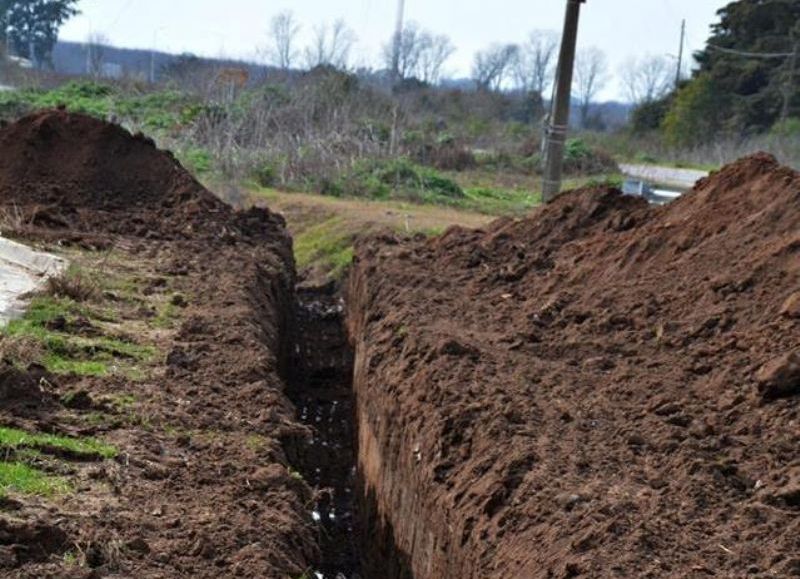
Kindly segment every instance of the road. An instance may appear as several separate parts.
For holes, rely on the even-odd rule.
[[[697,170],[655,166],[651,165],[620,164],[620,167],[623,173],[627,176],[645,181],[678,189],[684,190],[692,188],[697,181],[708,176],[710,172]]]

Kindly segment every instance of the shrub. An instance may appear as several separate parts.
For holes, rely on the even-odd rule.
[[[573,174],[592,175],[614,172],[619,172],[619,168],[615,160],[605,152],[593,149],[582,139],[571,139],[567,141],[564,154],[564,169],[565,173]]]
[[[182,162],[192,173],[199,174],[208,173],[212,168],[213,159],[211,155],[207,150],[200,148],[189,148],[182,156]]]
[[[770,136],[781,137],[795,137],[800,136],[800,118],[794,117],[784,120],[786,121],[781,121],[775,124],[770,131]]]
[[[265,163],[255,169],[253,177],[258,185],[265,187],[273,187],[277,182],[277,171],[273,165]]]
[[[388,160],[371,159],[358,162],[352,171],[339,180],[336,189],[352,195],[376,199],[399,198],[420,201],[428,200],[436,202],[464,198],[464,192],[458,184],[432,169],[418,166],[405,158]]]

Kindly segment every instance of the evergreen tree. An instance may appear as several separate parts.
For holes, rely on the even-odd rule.
[[[29,59],[39,67],[50,62],[53,49],[57,41],[58,31],[63,23],[78,12],[75,6],[78,0],[0,0],[0,25],[4,42],[9,41],[16,53]]]
[[[665,120],[665,128],[672,141],[680,140],[679,131],[691,129],[685,140],[695,141],[701,137],[708,139],[721,131],[739,135],[766,131],[785,115],[800,114],[800,54],[796,60],[790,55],[800,48],[800,3],[796,0],[736,0],[718,11],[720,22],[714,25],[706,49],[694,55],[700,67],[691,82],[678,93]]]

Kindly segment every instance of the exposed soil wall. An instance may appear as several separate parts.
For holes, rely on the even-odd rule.
[[[150,141],[89,117],[48,110],[0,130],[0,205],[5,221],[4,233],[57,243],[109,249],[143,266],[138,273],[158,291],[168,282],[183,295],[180,327],[162,336],[158,367],[142,381],[131,381],[119,376],[104,378],[47,376],[47,404],[19,405],[6,398],[0,404],[1,422],[30,430],[97,436],[112,441],[121,450],[117,463],[98,469],[76,494],[44,507],[37,499],[21,499],[0,507],[0,574],[5,576],[260,577],[301,577],[318,559],[316,530],[307,511],[312,494],[306,483],[292,476],[286,450],[310,432],[297,421],[283,382],[294,300],[294,269],[290,241],[281,218],[263,209],[237,213],[205,191],[169,154],[156,150]],[[100,395],[133,394],[147,424],[87,426],[58,400],[66,384],[84,393],[86,415]],[[21,373],[4,375],[3,392],[13,393],[32,379]],[[64,553],[79,546],[86,555],[86,567],[68,566]]]
[[[432,240],[375,239],[359,247],[348,293],[349,327],[355,349],[355,385],[359,423],[359,463],[374,536],[384,539],[385,552],[367,562],[367,577],[464,578],[787,576],[800,575],[800,349],[800,175],[759,154],[729,166],[668,207],[654,208],[612,190],[596,189],[569,193],[526,221],[500,220],[484,231],[453,229]]]

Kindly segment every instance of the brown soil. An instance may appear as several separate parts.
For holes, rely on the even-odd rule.
[[[98,464],[72,464],[67,471],[78,490],[72,495],[47,499],[14,496],[0,504],[0,574],[5,576],[256,577],[298,577],[309,570],[317,557],[315,530],[309,515],[310,488],[291,474],[286,454],[309,434],[297,420],[281,379],[293,302],[294,275],[290,241],[281,218],[263,209],[237,213],[216,199],[188,175],[169,154],[158,151],[147,140],[86,116],[50,111],[26,118],[0,131],[0,208],[6,217],[3,230],[35,240],[87,247],[113,247],[122,261],[136,264],[137,279],[146,280],[141,296],[163,291],[166,283],[184,296],[178,327],[160,335],[158,360],[144,380],[47,376],[43,383],[6,368],[0,374],[0,422],[22,429],[102,437],[120,449],[120,458]],[[99,424],[86,421],[104,407],[102,400],[124,393],[134,393],[137,424],[125,419]],[[67,392],[80,394],[66,403],[59,402]]]
[[[116,460],[43,453],[28,460],[73,482],[75,492],[45,499],[12,494],[0,500],[0,575],[12,577],[307,577],[316,575],[376,578],[719,577],[800,575],[800,208],[800,176],[763,154],[733,164],[669,207],[655,209],[608,188],[573,192],[524,221],[500,220],[481,231],[454,228],[436,239],[400,239],[390,233],[362,244],[349,282],[347,324],[355,350],[355,373],[337,295],[320,287],[294,296],[294,264],[283,220],[266,209],[236,212],[201,187],[170,155],[122,129],[81,115],[48,110],[0,130],[0,227],[13,235],[122,264],[134,272],[134,296],[103,295],[100,299],[130,303],[121,310],[134,328],[145,328],[160,352],[143,378],[55,376],[34,364],[25,371],[5,362],[0,367],[0,424],[33,431],[101,438],[121,449]],[[174,300],[178,324],[156,331],[142,320],[155,315],[151,299]],[[51,329],[89,336],[109,330],[104,324],[63,319]],[[134,394],[132,410],[119,407],[119,396]]]
[[[800,575],[800,331],[797,308],[800,277],[800,175],[759,154],[729,166],[668,207],[654,208],[611,189],[590,189],[567,194],[526,221],[500,220],[482,232],[455,228],[436,239],[399,240],[390,236],[361,245],[348,292],[349,326],[356,350],[355,381],[359,427],[359,460],[374,548],[366,552],[368,577],[462,578],[513,577],[784,577]]]

